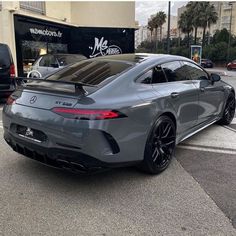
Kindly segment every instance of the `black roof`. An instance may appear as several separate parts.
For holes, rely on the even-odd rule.
[[[132,53],[130,54],[121,54],[105,56],[93,58],[92,60],[112,60],[125,62],[131,64],[135,64],[140,63],[145,61],[156,60],[164,61],[165,60],[188,60],[190,59],[180,56],[178,56],[166,54],[157,54],[139,53]]]

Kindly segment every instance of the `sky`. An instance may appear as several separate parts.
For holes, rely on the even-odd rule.
[[[139,25],[147,25],[148,17],[149,19],[150,15],[157,13],[159,11],[164,11],[167,15],[168,9],[168,1],[138,1],[136,0],[135,7],[135,18],[138,22],[139,20]],[[187,4],[187,1],[179,1],[175,0],[177,1],[171,1],[171,15],[176,15],[177,17],[177,9],[182,6]]]

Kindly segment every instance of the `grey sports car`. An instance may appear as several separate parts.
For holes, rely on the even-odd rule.
[[[166,169],[170,163],[175,146],[180,142],[206,127],[216,122],[226,125],[232,121],[235,111],[235,91],[231,86],[220,80],[220,76],[213,74],[209,75],[205,70],[191,60],[179,56],[143,54],[124,54],[90,59],[79,62],[62,69],[44,80],[31,81],[20,86],[9,98],[3,110],[4,139],[17,152],[51,166],[68,169],[77,172],[85,172],[96,171],[108,168],[129,165],[135,165],[149,173],[156,174]]]

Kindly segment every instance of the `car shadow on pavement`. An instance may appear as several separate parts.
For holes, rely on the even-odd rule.
[[[105,185],[109,186],[112,183],[117,182],[117,185],[123,181],[137,180],[137,183],[141,179],[149,179],[156,176],[139,171],[136,167],[124,167],[111,169],[99,172],[99,173],[84,174],[74,173],[61,169],[57,169],[37,162],[29,159],[23,159],[17,161],[17,168],[15,165],[15,168],[21,169],[22,173],[23,173],[25,178],[29,178],[31,182],[32,181],[36,180],[37,183],[39,177],[42,179],[46,179],[45,184],[56,186],[60,182],[59,188],[69,184],[74,188],[81,186],[87,186],[91,184],[95,186],[101,185],[100,186]]]

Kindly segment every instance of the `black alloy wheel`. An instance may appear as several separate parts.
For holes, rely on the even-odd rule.
[[[171,161],[176,141],[176,129],[175,125],[172,120],[167,116],[161,116],[156,122],[150,134],[146,144],[144,156],[144,160],[141,166],[142,169],[147,172],[151,174],[157,174],[163,171],[167,168]]]
[[[235,100],[235,95],[232,93],[231,93],[228,98],[224,109],[223,115],[220,121],[219,122],[220,124],[225,125],[229,125],[233,119],[235,114],[235,105],[236,107]]]

